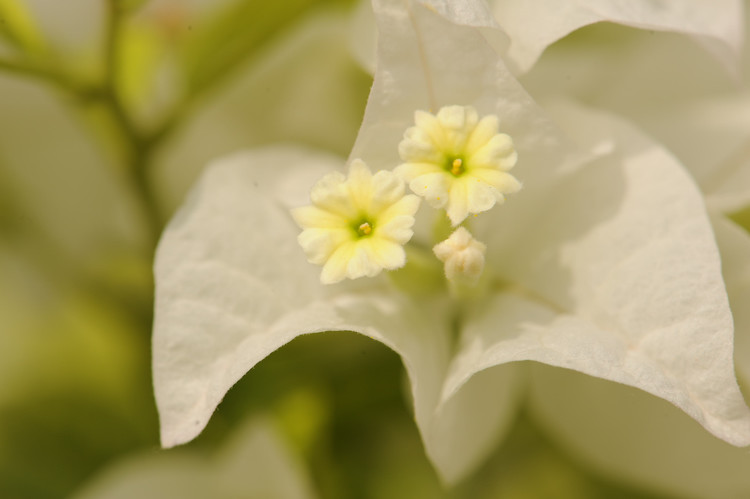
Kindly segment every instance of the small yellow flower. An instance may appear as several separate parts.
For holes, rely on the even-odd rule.
[[[373,175],[363,161],[356,159],[351,163],[347,178],[339,172],[331,173],[322,178],[313,188],[310,194],[312,205],[292,210],[292,216],[303,231],[297,238],[311,263],[322,265],[321,283],[332,284],[347,278],[354,279],[364,276],[373,277],[383,269],[390,270],[402,267],[406,260],[403,247],[413,235],[414,216],[419,206],[419,198],[413,195],[405,195],[405,184],[394,172],[380,171]]]
[[[517,156],[510,136],[499,132],[499,118],[494,115],[485,116],[480,120],[476,110],[470,106],[448,106],[440,109],[436,115],[421,111],[415,111],[415,126],[408,129],[399,145],[399,153],[404,163],[398,166],[395,171],[408,182],[411,190],[424,198],[435,208],[445,208],[453,226],[457,226],[470,214],[481,213],[504,201],[504,195],[518,191],[521,186],[518,180],[507,172],[516,164]]]

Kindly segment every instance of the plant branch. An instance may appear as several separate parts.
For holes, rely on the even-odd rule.
[[[76,81],[68,75],[47,65],[36,64],[29,61],[24,61],[0,59],[0,70],[6,71],[20,76],[36,80],[40,82],[52,85],[65,92],[73,95],[78,98],[84,98],[89,95],[90,89],[85,85]]]
[[[150,247],[154,249],[163,225],[156,198],[148,176],[156,145],[158,144],[157,135],[143,132],[129,114],[117,88],[120,69],[120,46],[123,31],[124,13],[118,0],[107,0],[107,17],[103,65],[104,75],[100,96],[126,146],[126,168],[132,186],[139,199],[147,221]]]

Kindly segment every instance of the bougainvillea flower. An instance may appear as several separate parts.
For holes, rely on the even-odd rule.
[[[154,380],[164,446],[186,443],[200,433],[228,389],[258,362],[298,335],[335,330],[359,332],[383,343],[401,355],[411,383],[415,419],[429,456],[447,482],[458,480],[476,466],[507,428],[518,407],[527,365],[517,361],[533,361],[634,387],[674,404],[714,435],[735,445],[750,445],[750,414],[734,377],[732,317],[721,272],[721,260],[701,194],[680,164],[665,150],[618,119],[569,105],[550,106],[557,127],[523,90],[490,44],[494,22],[482,3],[464,2],[459,9],[443,2],[376,0],[374,6],[379,28],[378,64],[365,118],[351,157],[362,159],[374,171],[391,170],[401,163],[397,147],[418,111],[433,113],[446,106],[472,106],[480,116],[496,115],[513,142],[524,188],[502,205],[471,219],[471,234],[486,247],[483,275],[484,287],[459,299],[438,286],[430,293],[409,296],[381,274],[370,279],[326,285],[320,282],[319,267],[308,262],[297,241],[299,231],[289,211],[306,204],[314,182],[332,171],[344,172],[345,161],[305,149],[277,146],[228,157],[211,165],[182,209],[168,227],[159,246],[155,270],[157,286],[154,344]],[[430,216],[418,218],[410,244],[431,249]],[[401,273],[421,278],[407,263]]]

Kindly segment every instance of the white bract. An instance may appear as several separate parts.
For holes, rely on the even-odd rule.
[[[637,482],[678,497],[726,498],[745,497],[750,489],[750,476],[745,472],[750,464],[750,455],[746,449],[738,448],[712,437],[683,413],[663,401],[638,392],[628,387],[611,385],[592,378],[556,372],[539,366],[532,375],[531,408],[539,421],[551,435],[595,469],[623,480]],[[738,376],[745,385],[750,381],[750,309],[746,306],[750,299],[750,234],[719,216],[713,216],[712,220],[722,259],[723,274],[734,314],[735,332],[735,360]]]
[[[526,359],[635,387],[672,403],[716,436],[735,445],[750,445],[750,415],[732,370],[733,326],[716,243],[700,192],[681,166],[668,152],[618,119],[566,104],[552,108],[557,123],[578,146],[574,154],[559,130],[523,90],[494,50],[491,19],[483,2],[460,3],[376,0],[374,4],[379,32],[377,72],[360,133],[351,156],[365,161],[373,170],[390,170],[400,163],[398,146],[418,110],[471,106],[479,116],[497,116],[521,159],[524,188],[510,202],[470,220],[472,233],[486,245],[482,299],[453,300],[438,288],[432,295],[409,296],[382,279],[322,286],[318,268],[310,264],[297,243],[298,229],[288,211],[304,204],[314,180],[342,168],[345,161],[295,147],[267,148],[230,157],[212,165],[166,231],[157,252],[154,345],[154,380],[164,446],[180,445],[200,433],[228,389],[258,362],[300,334],[330,331],[356,331],[383,343],[401,355],[411,383],[415,419],[429,456],[445,480],[453,483],[472,470],[505,432],[519,404]],[[468,250],[464,271],[477,268],[481,249],[461,232],[439,252],[448,260]],[[329,262],[338,239],[302,242],[316,263]],[[335,223],[348,220],[349,242],[357,243],[364,222],[375,232],[379,227],[344,210]],[[427,219],[416,223],[411,243],[427,249],[435,244]],[[338,173],[322,192],[324,200],[351,181]],[[316,211],[309,220],[299,220],[301,226],[321,228],[325,215]],[[333,199],[368,199],[358,195]],[[539,403],[538,411],[555,411]]]
[[[545,54],[524,80],[538,99],[574,99],[615,112],[635,122],[672,151],[691,174],[704,198],[721,255],[723,275],[734,322],[734,365],[742,387],[750,386],[750,318],[747,304],[750,299],[750,235],[724,216],[749,207],[750,199],[750,92],[747,85],[750,72],[750,44],[745,39],[744,82],[730,74],[695,46],[678,37],[601,26],[564,41]],[[597,469],[626,480],[642,483],[677,496],[710,497],[745,497],[750,489],[750,477],[742,471],[750,466],[750,454],[709,436],[682,413],[657,400],[580,376],[564,376],[539,368],[534,375],[532,413],[558,440]],[[742,2],[693,5],[695,9],[716,7],[716,11],[703,13],[705,27],[723,35],[726,48],[741,40]],[[736,26],[732,29],[718,30],[720,17]],[[669,9],[680,8],[680,2],[664,2]],[[550,77],[565,74],[563,86]],[[750,21],[750,11],[744,14],[746,27]]]
[[[702,0],[630,0],[625,2],[617,0],[488,0],[496,20],[511,40],[506,56],[522,73],[531,68],[546,47],[581,27],[603,21],[617,23],[644,29],[682,33],[692,36],[707,49],[729,66],[735,65],[740,55],[743,38],[742,15],[742,0],[716,0],[709,2]]]
[[[274,421],[254,418],[243,425],[227,438],[221,449],[209,457],[192,449],[166,453],[146,452],[142,454],[135,454],[108,465],[73,496],[77,499],[128,499],[136,497],[146,499],[157,499],[168,497],[187,499],[204,499],[208,497],[219,499],[233,499],[237,497],[287,499],[312,499],[316,496],[310,479],[274,429]]]
[[[522,81],[541,100],[566,98],[577,100],[591,106],[612,111],[633,121],[675,153],[697,182],[710,209],[730,214],[750,204],[750,89],[748,83],[750,76],[750,44],[746,39],[744,64],[740,71],[735,63],[729,73],[697,46],[680,37],[600,26],[569,40],[564,40],[548,51]],[[711,2],[701,2],[703,6],[717,11],[704,15],[708,21],[719,15],[736,24],[742,22],[741,2],[730,2],[734,7],[721,9]],[[744,82],[737,79],[737,73],[744,74]],[[557,77],[562,74],[566,76],[562,83]],[[728,38],[732,32],[741,28],[724,32]],[[750,18],[750,12],[746,12],[745,19]]]
[[[439,0],[421,0],[422,4],[463,24],[478,28],[515,73],[522,74],[531,69],[547,47],[574,31],[585,26],[602,22],[616,23],[652,31],[673,32],[688,35],[700,44],[731,71],[736,70],[736,64],[741,54],[744,34],[742,20],[743,0],[717,0],[710,2],[703,0],[490,0],[485,3],[472,2],[468,9],[463,2],[447,2]],[[351,40],[352,50],[361,65],[374,73],[376,37],[370,0],[361,0],[354,14]],[[556,78],[555,84],[565,83]]]

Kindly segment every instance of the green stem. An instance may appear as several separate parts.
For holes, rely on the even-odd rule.
[[[161,131],[151,134],[142,132],[125,107],[117,88],[119,73],[119,59],[124,17],[118,0],[107,0],[107,26],[105,38],[104,62],[104,74],[101,97],[103,104],[108,111],[127,149],[126,165],[130,183],[141,204],[146,220],[150,247],[155,249],[163,224],[156,197],[149,178],[153,156],[157,142],[156,137],[162,138],[165,134]]]
[[[135,192],[138,196],[146,220],[149,239],[149,247],[155,249],[164,224],[155,193],[152,186],[149,176],[151,169],[153,147],[150,142],[144,142],[140,148],[133,151],[135,155],[131,160],[131,168],[129,168],[130,178],[132,184]]]
[[[48,65],[44,65],[36,64],[30,61],[24,61],[0,59],[0,70],[9,72],[19,76],[28,78],[57,87],[57,88],[78,98],[86,98],[90,93],[90,89],[80,83],[75,81],[69,76],[60,71],[55,69]]]
[[[5,60],[0,60],[0,69],[6,71],[24,76],[41,79],[49,79],[50,76],[44,68],[34,66],[26,62]]]
[[[169,122],[149,133],[143,133],[132,119],[120,97],[116,87],[118,79],[118,57],[122,28],[122,13],[116,0],[109,0],[104,62],[104,76],[100,84],[89,84],[78,81],[52,66],[49,62],[45,64],[40,64],[29,61],[16,61],[0,59],[0,69],[24,77],[36,80],[53,86],[85,106],[95,104],[101,105],[112,121],[115,131],[126,150],[125,164],[131,186],[142,207],[148,227],[149,241],[151,249],[155,247],[163,225],[156,198],[148,176],[154,153],[157,147],[174,129],[174,123]]]
[[[124,164],[128,182],[143,212],[148,236],[149,252],[155,248],[163,226],[163,222],[154,190],[149,175],[154,156],[163,142],[174,130],[176,123],[166,121],[161,126],[149,131],[142,130],[134,120],[123,102],[117,89],[120,65],[119,58],[124,19],[124,14],[117,0],[108,0],[105,42],[103,54],[103,73],[99,81],[88,82],[74,77],[49,58],[43,60],[25,59],[12,60],[0,58],[0,70],[21,77],[51,86],[80,104],[79,111],[84,108],[99,107],[109,119],[114,135],[122,148],[119,155]],[[104,293],[106,285],[82,267],[74,272],[77,277],[76,281],[101,294],[112,295],[114,291]],[[59,268],[70,268],[70,263],[60,257]],[[94,130],[97,125],[91,124],[90,129]]]

